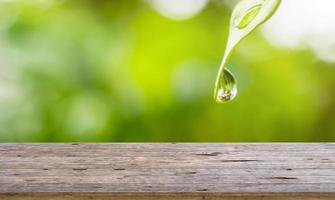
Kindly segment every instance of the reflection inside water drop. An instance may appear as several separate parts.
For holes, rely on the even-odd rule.
[[[229,70],[225,68],[222,73],[221,73],[218,81],[216,87],[215,96],[215,100],[220,103],[227,102],[234,99],[237,93],[237,89],[235,79],[233,75]]]

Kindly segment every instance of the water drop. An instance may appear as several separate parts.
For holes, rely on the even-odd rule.
[[[282,0],[242,0],[237,4],[232,13],[230,26],[226,48],[219,70],[215,84],[214,97],[217,102],[226,102],[232,100],[236,96],[237,92],[236,84],[235,79],[231,72],[227,68],[228,61],[231,54],[234,49],[238,44],[244,38],[260,25],[266,21],[272,16],[279,6]]]
[[[240,29],[244,28],[252,22],[259,13],[262,7],[262,4],[258,4],[248,9],[248,10],[241,14],[236,16],[234,19],[234,26]]]
[[[216,101],[220,103],[227,102],[234,99],[237,93],[237,89],[235,79],[233,75],[229,70],[225,68],[221,74],[220,73],[219,79],[215,88],[215,94],[214,92],[215,97],[214,97]]]

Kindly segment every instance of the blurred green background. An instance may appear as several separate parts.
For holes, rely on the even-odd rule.
[[[213,89],[216,75],[225,47],[232,3],[216,0],[210,1],[194,16],[165,17],[152,2],[141,0],[70,0],[10,1],[0,1],[0,142],[56,142],[60,141],[153,142],[236,142],[309,141],[335,141],[335,63],[321,59],[309,48],[290,48],[273,44],[262,34],[261,29],[254,32],[236,49],[230,61],[230,67],[238,82],[239,93],[234,101],[224,104],[217,104],[213,99]]]

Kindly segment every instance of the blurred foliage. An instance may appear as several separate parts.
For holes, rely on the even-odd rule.
[[[88,0],[46,1],[18,1],[1,4],[0,15],[0,142],[25,142],[84,141],[135,142],[139,141],[154,142],[176,141],[180,142],[279,141],[335,141],[335,69],[334,64],[321,61],[308,50],[294,50],[275,47],[267,42],[258,31],[250,35],[233,54],[230,66],[238,81],[239,95],[234,101],[226,104],[216,104],[212,96],[215,78],[225,46],[230,10],[226,5],[212,0],[200,14],[188,20],[176,21],[161,16],[145,1],[126,0],[122,1],[101,0],[97,1]]]

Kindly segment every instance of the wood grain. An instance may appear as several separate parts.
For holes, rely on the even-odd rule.
[[[15,200],[20,199],[50,199],[54,200],[63,199],[75,200],[80,199],[113,199],[118,200],[139,199],[177,199],[239,200],[272,199],[280,200],[307,199],[335,199],[335,144],[331,143],[220,143],[157,143],[153,144],[143,143],[75,143],[35,144],[0,144],[0,200],[5,199]]]

